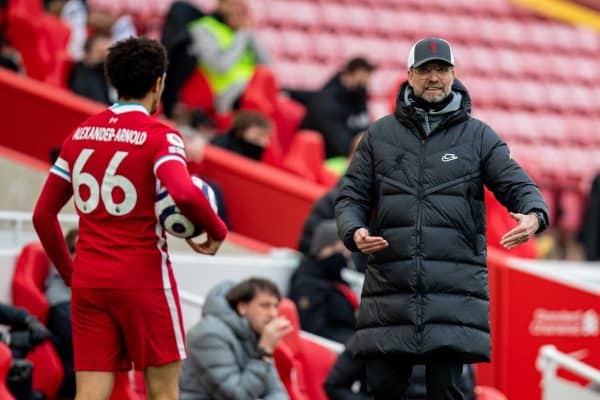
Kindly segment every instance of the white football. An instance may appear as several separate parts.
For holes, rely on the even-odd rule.
[[[186,217],[180,211],[164,186],[157,195],[155,206],[155,212],[159,222],[164,229],[173,236],[180,238],[192,238],[199,235],[204,231],[203,227],[195,225]],[[206,197],[215,213],[219,212],[215,194],[212,188],[203,180],[194,176],[192,178],[193,182],[202,192]]]

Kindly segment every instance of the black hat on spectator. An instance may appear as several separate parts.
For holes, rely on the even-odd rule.
[[[326,220],[320,223],[315,229],[311,243],[310,252],[314,257],[325,247],[334,244],[340,240],[338,236],[337,227],[336,221],[332,219],[330,220]]]

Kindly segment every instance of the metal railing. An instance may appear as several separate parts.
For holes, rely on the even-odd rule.
[[[541,384],[542,392],[542,400],[562,400],[566,399],[589,400],[600,400],[600,393],[597,388],[600,388],[600,370],[592,367],[578,360],[571,355],[561,352],[554,345],[545,345],[540,348],[537,360],[537,368],[542,374],[542,380]],[[591,382],[587,387],[574,382],[569,381],[557,375],[557,371],[559,367]]]
[[[12,237],[7,244],[15,246],[20,246],[27,240],[25,232],[28,231],[33,231],[32,222],[32,213],[28,212],[10,211],[0,210],[0,222],[7,223]],[[76,225],[78,221],[78,216],[73,214],[59,214],[58,217],[60,224]]]

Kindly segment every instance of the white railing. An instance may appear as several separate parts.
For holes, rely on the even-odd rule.
[[[30,239],[26,233],[26,232],[33,233],[32,221],[32,212],[6,211],[0,210],[0,222],[7,223],[9,227],[7,233],[10,237],[5,242],[0,244],[14,246],[20,246]],[[78,216],[71,214],[59,214],[58,218],[61,224],[72,225],[76,225],[78,221]]]
[[[537,368],[542,374],[542,380],[541,384],[542,392],[542,400],[562,400],[566,399],[589,400],[600,400],[600,393],[597,388],[600,388],[600,370],[592,367],[578,360],[572,356],[561,352],[551,345],[545,345],[540,348],[537,361]],[[564,369],[591,382],[587,387],[558,376],[556,371],[560,368]]]
[[[197,316],[197,320],[199,320],[201,309],[204,303],[204,298],[201,296],[195,295],[186,291],[180,290],[179,294],[182,305],[184,308],[189,307],[193,308]],[[340,343],[303,331],[299,332],[303,338],[319,344],[339,354],[344,350],[344,345]],[[186,321],[186,326],[191,326],[190,321]],[[184,319],[186,318],[184,314]]]

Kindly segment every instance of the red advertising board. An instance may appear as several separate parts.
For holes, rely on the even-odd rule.
[[[493,367],[481,366],[481,383],[497,387],[511,400],[537,400],[541,398],[540,382],[541,374],[536,368],[536,360],[541,346],[551,344],[564,353],[575,353],[581,361],[596,368],[600,367],[600,268],[596,274],[590,267],[576,267],[566,263],[545,263],[506,258],[500,263],[495,254],[490,254],[490,277],[492,293],[495,298],[492,305],[491,316],[493,327]]]

